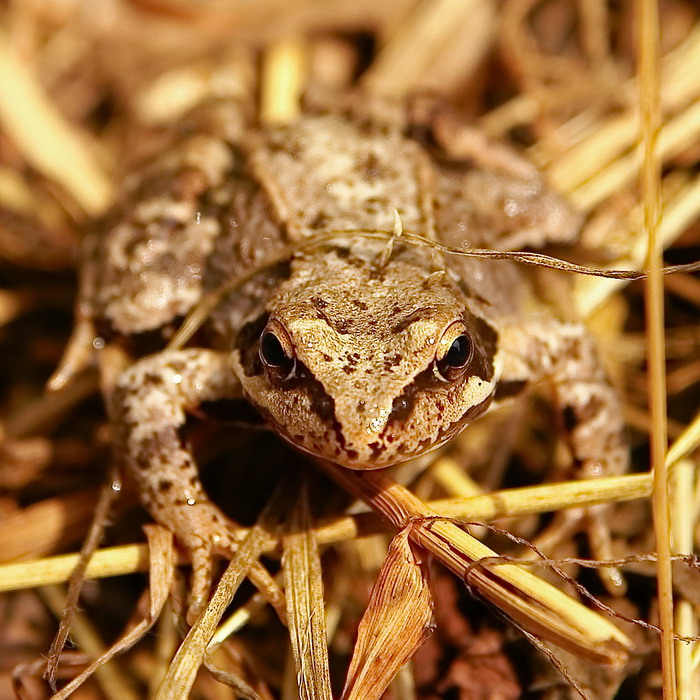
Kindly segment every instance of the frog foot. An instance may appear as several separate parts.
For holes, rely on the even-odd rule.
[[[177,540],[188,555],[191,565],[191,574],[186,616],[187,622],[191,627],[209,602],[214,574],[214,560],[219,557],[229,559],[234,556],[237,549],[236,526],[225,518],[213,504],[208,503],[211,527],[191,529],[184,533],[180,527],[175,534]]]
[[[213,557],[211,546],[201,538],[199,543],[186,547],[190,556],[192,570],[186,616],[187,622],[191,627],[203,611],[208,602],[213,578]]]
[[[611,506],[604,504],[590,507],[584,510],[585,525],[592,557],[598,561],[610,561],[614,559],[611,534],[609,525]],[[605,566],[598,569],[599,576],[607,591],[617,597],[621,597],[626,593],[627,587],[625,579],[617,567]]]

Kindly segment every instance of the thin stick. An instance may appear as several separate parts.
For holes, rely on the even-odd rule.
[[[651,460],[654,477],[654,488],[652,500],[657,553],[658,597],[660,616],[663,689],[665,699],[676,700],[673,597],[671,564],[670,521],[666,459],[667,432],[666,419],[664,324],[662,262],[657,250],[657,237],[661,206],[660,182],[661,172],[657,143],[660,125],[659,84],[659,29],[658,8],[655,0],[641,0],[638,30],[641,129],[640,140],[644,150],[641,176],[642,182],[644,213],[642,226],[648,241],[648,264],[649,276],[645,287],[649,361],[650,403],[652,421],[651,444]]]
[[[96,679],[102,691],[109,700],[138,700],[139,694],[134,684],[128,675],[116,664],[105,664],[95,670]],[[106,651],[104,642],[89,616],[82,612],[77,612],[72,622],[72,641],[75,646],[92,658],[102,657]],[[59,619],[62,615],[68,602],[63,590],[53,586],[41,588],[39,594],[42,600]]]
[[[93,674],[109,674],[103,683],[103,689],[108,698],[137,697],[135,693],[127,694],[115,684],[116,671],[110,667],[109,661],[118,654],[122,654],[139,642],[157,621],[169,597],[175,574],[175,554],[172,534],[164,528],[152,525],[146,526],[149,543],[149,587],[142,595],[141,600],[137,605],[137,609],[141,608],[143,603],[148,599],[148,614],[136,624],[129,627],[123,636],[107,649],[98,653],[93,653],[94,660],[89,666],[53,696],[52,700],[64,700],[69,697]],[[128,677],[123,677],[121,686],[127,685]],[[69,602],[65,601],[64,606],[68,606]]]

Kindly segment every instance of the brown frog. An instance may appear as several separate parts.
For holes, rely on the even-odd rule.
[[[121,197],[98,231],[87,240],[79,312],[113,334],[131,336],[171,326],[209,293],[227,288],[207,319],[207,346],[162,351],[137,361],[121,375],[112,401],[118,454],[137,483],[142,500],[155,519],[170,528],[193,556],[195,604],[206,595],[212,554],[231,551],[237,546],[226,518],[202,490],[194,457],[179,436],[187,411],[204,402],[225,398],[248,401],[282,438],[302,451],[352,469],[381,469],[422,454],[446,442],[486,410],[535,381],[551,380],[564,420],[577,473],[590,476],[625,471],[627,458],[620,407],[583,325],[562,319],[536,296],[528,274],[512,262],[452,256],[401,239],[402,230],[450,246],[501,249],[574,241],[581,221],[560,196],[549,190],[536,170],[515,153],[450,120],[391,119],[349,111],[307,113],[291,123],[267,127],[245,125],[235,104],[219,103],[186,120],[172,146],[124,181]]]

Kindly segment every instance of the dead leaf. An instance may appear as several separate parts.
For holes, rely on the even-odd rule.
[[[372,700],[381,696],[400,669],[412,656],[434,629],[433,600],[429,584],[429,574],[425,554],[409,540],[410,527],[406,527],[394,537],[371,594],[369,603],[358,630],[358,637],[343,693],[343,700]]]

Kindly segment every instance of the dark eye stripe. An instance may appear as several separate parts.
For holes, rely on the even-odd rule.
[[[471,319],[470,326],[474,336],[477,340],[478,346],[475,350],[474,356],[470,364],[470,371],[485,381],[491,381],[494,375],[493,359],[496,355],[497,349],[498,334],[494,328],[484,320],[476,316]]]

